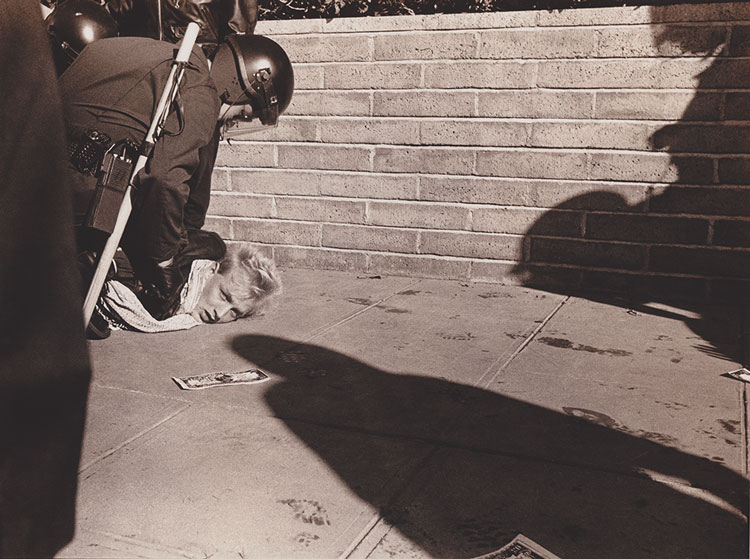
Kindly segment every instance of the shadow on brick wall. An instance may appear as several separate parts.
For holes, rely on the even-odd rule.
[[[650,138],[653,151],[670,153],[671,175],[669,184],[650,186],[646,199],[633,205],[619,194],[600,190],[571,198],[540,218],[526,233],[526,259],[513,269],[525,285],[605,300],[650,313],[657,313],[683,320],[708,343],[704,350],[730,360],[748,360],[750,352],[741,333],[750,300],[750,250],[750,223],[750,207],[750,125],[750,60],[741,58],[750,55],[750,26],[719,26],[659,25],[667,20],[665,9],[673,16],[680,6],[651,7],[654,45],[660,53],[681,52],[688,56],[702,56],[711,62],[697,77],[696,91],[679,120],[657,130]],[[586,217],[581,239],[572,239],[556,229],[557,217],[553,210],[579,211]],[[706,313],[708,303],[736,304],[736,329],[728,333],[728,323],[717,329],[717,320]],[[655,310],[650,303],[668,303],[674,310]]]

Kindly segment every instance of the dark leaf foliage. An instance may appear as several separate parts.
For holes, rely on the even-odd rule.
[[[541,10],[558,11],[575,8],[625,6],[646,6],[699,3],[707,3],[701,0],[689,1],[639,0],[259,0],[259,19],[264,20],[325,18],[367,16],[418,15],[445,13],[473,13],[530,10]]]

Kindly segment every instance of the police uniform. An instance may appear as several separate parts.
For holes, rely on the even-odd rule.
[[[205,152],[215,149],[213,142],[221,104],[218,92],[210,76],[207,60],[200,48],[195,46],[181,83],[176,105],[166,122],[164,135],[158,139],[148,163],[136,178],[133,210],[120,245],[129,258],[136,276],[146,285],[158,283],[159,263],[178,257],[188,244],[188,230],[199,230],[203,224],[209,200],[212,165],[206,165]],[[108,139],[105,145],[125,141],[140,145],[147,131],[169,74],[174,55],[174,44],[134,36],[98,40],[86,47],[60,78],[59,82],[70,146],[79,148],[94,137]],[[76,161],[72,159],[75,224],[80,227],[84,224],[93,199],[98,179],[90,172],[83,172]],[[224,248],[221,242],[221,252],[202,256],[220,258]]]

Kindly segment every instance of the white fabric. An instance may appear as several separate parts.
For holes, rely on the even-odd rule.
[[[181,304],[176,314],[187,313],[192,312],[196,305],[205,285],[206,281],[218,268],[218,262],[211,260],[195,260],[192,265],[188,280],[181,293]]]
[[[193,262],[188,280],[181,293],[181,303],[177,314],[164,320],[157,320],[145,309],[133,291],[119,281],[113,280],[106,282],[101,295],[96,309],[109,323],[112,328],[152,333],[174,331],[188,329],[203,323],[189,314],[197,303],[207,278],[216,268],[217,262],[210,260],[197,260]]]

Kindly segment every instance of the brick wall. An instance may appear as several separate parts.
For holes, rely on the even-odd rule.
[[[692,298],[730,298],[750,284],[750,5],[730,4],[346,19],[259,23],[257,32],[275,38],[295,62],[296,90],[292,104],[277,129],[260,133],[255,141],[222,146],[218,160],[208,226],[230,239],[264,244],[282,267],[314,267],[368,274],[396,274],[481,281],[659,291]]]

